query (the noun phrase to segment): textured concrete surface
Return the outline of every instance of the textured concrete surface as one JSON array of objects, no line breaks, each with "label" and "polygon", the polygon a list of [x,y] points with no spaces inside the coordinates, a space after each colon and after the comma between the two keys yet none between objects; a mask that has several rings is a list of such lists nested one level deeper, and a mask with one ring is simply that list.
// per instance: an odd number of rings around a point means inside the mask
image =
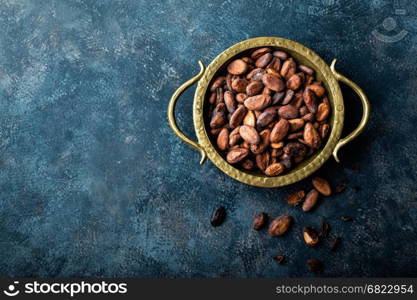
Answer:
[{"label": "textured concrete surface", "polygon": [[[126,276],[149,277],[256,277],[313,276],[306,270],[305,259],[320,258],[326,267],[321,276],[417,276],[417,210],[416,177],[417,172],[416,99],[417,5],[415,1],[309,0],[305,1],[36,1],[1,0],[0,8],[0,276]],[[272,35],[297,40],[313,49],[329,62],[335,57],[339,59],[338,70],[365,88],[373,107],[372,117],[365,134],[341,152],[342,165],[338,165],[331,159],[320,172],[335,184],[348,179],[349,188],[342,194],[324,199],[313,213],[302,213],[300,209],[288,207],[283,199],[288,193],[309,184],[304,182],[283,189],[264,189],[245,186],[225,176],[210,163],[198,166],[198,154],[177,139],[167,125],[166,108],[169,97],[179,85],[197,72],[197,60],[201,58],[207,63],[228,46],[247,38]],[[285,213],[293,215],[296,221],[291,233],[279,239],[250,229],[253,216],[261,210],[275,216]],[[326,243],[317,249],[308,249],[301,240],[300,230],[305,225],[318,226],[323,219],[331,223],[333,236],[342,235],[343,242],[335,253],[328,252]],[[193,136],[191,109],[193,90],[189,90],[178,103],[178,122],[188,135]],[[361,112],[358,99],[345,88],[347,113],[346,133],[357,124]],[[211,211],[224,204],[229,214],[224,226],[213,228],[208,224]],[[288,255],[287,265],[277,265],[270,257],[279,253]],[[400,40],[390,42],[375,33],[388,37],[407,31]],[[353,223],[340,222],[341,215],[353,216]],[[398,23],[394,30],[392,19]]]}]

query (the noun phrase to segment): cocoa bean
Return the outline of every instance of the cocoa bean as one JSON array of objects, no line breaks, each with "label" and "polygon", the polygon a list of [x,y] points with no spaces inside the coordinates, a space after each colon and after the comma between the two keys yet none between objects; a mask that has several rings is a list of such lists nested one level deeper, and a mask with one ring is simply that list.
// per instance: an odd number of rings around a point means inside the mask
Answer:
[{"label": "cocoa bean", "polygon": [[293,218],[292,217],[287,215],[283,215],[273,220],[270,225],[268,230],[268,234],[272,236],[281,236],[287,232],[291,226],[293,222]]},{"label": "cocoa bean", "polygon": [[219,134],[218,135],[217,140],[217,144],[220,150],[224,151],[228,149],[229,145],[229,132],[227,128],[222,128]]},{"label": "cocoa bean", "polygon": [[240,127],[239,132],[240,136],[244,139],[243,140],[250,144],[259,144],[260,140],[260,137],[258,133],[254,127],[244,125]]},{"label": "cocoa bean", "polygon": [[272,58],[272,54],[268,53],[265,53],[257,59],[255,63],[256,67],[261,68],[265,68],[270,62]]},{"label": "cocoa bean", "polygon": [[237,108],[231,116],[230,118],[229,125],[231,128],[235,128],[241,124],[246,114],[247,110],[245,106],[239,106],[241,107]]},{"label": "cocoa bean", "polygon": [[266,168],[264,173],[268,176],[276,176],[280,174],[285,170],[285,166],[281,163],[277,162],[279,163],[273,163]]},{"label": "cocoa bean", "polygon": [[246,73],[248,69],[248,64],[244,61],[242,59],[238,59],[233,61],[228,65],[227,70],[230,74],[236,75],[240,75]]},{"label": "cocoa bean", "polygon": [[226,158],[227,160],[230,164],[234,164],[239,162],[248,156],[249,152],[249,150],[244,148],[236,148],[229,151]]},{"label": "cocoa bean", "polygon": [[276,92],[279,92],[285,89],[285,85],[283,81],[278,77],[274,75],[270,74],[266,73],[268,74],[264,74],[262,78],[262,83],[269,89]]},{"label": "cocoa bean", "polygon": [[288,132],[289,128],[289,122],[285,119],[281,119],[280,121],[276,123],[271,132],[270,139],[271,143],[276,143],[283,139],[284,139]]},{"label": "cocoa bean", "polygon": [[311,123],[306,123],[304,130],[303,137],[305,142],[311,147],[315,149],[316,149],[320,146],[321,140],[319,133],[317,131]]},{"label": "cocoa bean", "polygon": [[304,227],[303,232],[303,236],[305,243],[309,246],[314,246],[318,244],[319,240],[319,236],[315,229],[311,227]]},{"label": "cocoa bean", "polygon": [[288,204],[292,206],[298,205],[303,200],[305,196],[305,192],[303,190],[299,190],[301,191],[298,191],[289,195],[288,195],[286,199]]},{"label": "cocoa bean", "polygon": [[267,215],[267,214],[263,212],[258,214],[253,221],[253,228],[254,230],[258,230],[262,229],[265,225],[267,221],[268,216]]},{"label": "cocoa bean", "polygon": [[318,198],[319,194],[317,190],[316,189],[312,189],[306,196],[302,208],[305,212],[309,211],[316,205]]},{"label": "cocoa bean", "polygon": [[268,106],[271,102],[271,98],[269,95],[261,94],[262,95],[253,96],[248,98],[244,101],[244,105],[245,105],[247,109],[252,110],[262,110]]}]

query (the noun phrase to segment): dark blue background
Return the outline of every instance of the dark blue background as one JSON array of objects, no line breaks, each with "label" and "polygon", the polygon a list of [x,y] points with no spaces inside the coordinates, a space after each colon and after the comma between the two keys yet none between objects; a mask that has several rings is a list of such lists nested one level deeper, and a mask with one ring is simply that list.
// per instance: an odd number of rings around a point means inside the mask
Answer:
[{"label": "dark blue background", "polygon": [[[417,5],[415,1],[310,0],[306,1],[43,1],[0,1],[0,276],[126,276],[149,277],[255,277],[310,276],[305,264],[307,258],[317,258],[323,261],[325,269],[321,276],[417,276],[417,206],[416,183],[417,159],[416,51]],[[308,214],[285,204],[284,196],[301,187],[309,187],[308,181],[280,189],[263,189],[243,185],[225,176],[209,162],[200,167],[198,153],[178,140],[167,125],[166,109],[169,98],[177,87],[198,71],[197,60],[202,59],[207,63],[226,48],[242,40],[257,36],[280,36],[298,41],[313,49],[328,62],[338,57],[337,69],[364,88],[372,104],[372,117],[365,133],[340,153],[343,163],[337,166],[332,157],[320,172],[335,184],[348,180],[348,188],[344,193],[323,200],[314,212]],[[297,221],[290,234],[278,239],[250,229],[253,216],[262,210],[273,216],[290,213]],[[304,225],[318,226],[323,219],[332,224],[332,236],[341,235],[344,241],[335,253],[327,251],[327,242],[317,249],[309,249],[304,245],[300,232]],[[192,90],[180,99],[177,111],[179,124],[187,134],[194,137],[192,122]],[[361,113],[359,100],[345,87],[347,132],[357,124]],[[223,227],[213,228],[209,225],[210,212],[219,205],[227,207],[228,217]],[[400,42],[386,43],[374,37],[372,30],[391,36],[405,29],[408,33]],[[397,27],[389,33],[381,24],[387,16],[397,20]],[[280,266],[271,259],[279,252],[288,256],[288,264]],[[340,222],[341,214],[354,217],[353,223]],[[395,9],[405,9],[406,15],[395,15]]]}]

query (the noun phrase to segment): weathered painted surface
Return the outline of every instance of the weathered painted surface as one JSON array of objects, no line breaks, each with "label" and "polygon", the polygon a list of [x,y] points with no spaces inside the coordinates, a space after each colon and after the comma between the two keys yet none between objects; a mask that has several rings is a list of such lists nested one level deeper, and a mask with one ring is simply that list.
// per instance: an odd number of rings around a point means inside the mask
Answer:
[{"label": "weathered painted surface", "polygon": [[[257,277],[312,276],[306,269],[305,259],[320,258],[326,266],[322,276],[417,276],[417,197],[416,193],[417,153],[416,59],[417,3],[412,1],[321,1],[21,1],[1,0],[0,8],[0,276],[127,276],[150,277]],[[336,183],[349,179],[348,185],[362,187],[356,192],[349,188],[342,194],[322,200],[318,209],[310,213],[286,206],[283,197],[309,182],[282,189],[263,189],[246,186],[227,178],[209,162],[198,166],[198,154],[177,139],[167,125],[166,108],[169,97],[179,85],[197,72],[197,59],[208,62],[227,47],[239,41],[256,36],[279,36],[299,41],[313,49],[329,62],[335,57],[339,59],[338,70],[362,86],[370,98],[374,110],[367,131],[355,142],[340,153],[342,166],[330,160],[320,172]],[[250,229],[253,216],[261,210],[275,216],[286,213],[293,215],[296,221],[291,233],[281,238],[273,238]],[[325,219],[332,225],[332,235],[342,235],[343,242],[335,253],[328,252],[326,243],[317,249],[309,249],[302,243],[301,230],[304,225],[317,226]],[[192,91],[187,91],[179,102],[177,114],[181,128],[192,137]],[[346,88],[347,132],[353,128],[361,112],[358,99]],[[209,224],[211,211],[223,204],[230,214],[222,227],[212,228]],[[289,262],[281,267],[270,258],[279,253],[287,255]],[[340,222],[340,215],[351,215],[355,220],[349,223]],[[403,37],[396,42],[386,38],[402,31]]]}]

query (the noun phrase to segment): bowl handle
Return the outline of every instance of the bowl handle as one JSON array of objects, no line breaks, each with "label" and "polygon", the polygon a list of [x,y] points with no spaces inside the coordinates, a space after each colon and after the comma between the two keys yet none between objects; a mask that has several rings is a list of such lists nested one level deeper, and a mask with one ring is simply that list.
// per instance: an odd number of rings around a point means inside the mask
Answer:
[{"label": "bowl handle", "polygon": [[333,151],[333,155],[336,161],[339,162],[338,153],[341,147],[350,142],[358,136],[364,129],[369,119],[370,113],[370,104],[367,97],[363,91],[359,86],[349,79],[339,73],[335,70],[336,58],[332,62],[330,67],[336,79],[344,83],[353,89],[357,94],[362,102],[363,110],[362,118],[357,128],[346,137],[339,140],[339,141]]},{"label": "bowl handle", "polygon": [[175,114],[175,109],[176,103],[178,99],[185,90],[199,80],[203,75],[205,71],[205,67],[202,61],[198,61],[200,68],[200,72],[196,75],[181,85],[175,92],[172,96],[169,102],[168,109],[167,111],[169,124],[172,129],[177,136],[183,141],[190,146],[199,151],[201,155],[200,164],[203,164],[206,158],[206,153],[204,149],[196,142],[187,137],[178,127],[176,123]]}]

